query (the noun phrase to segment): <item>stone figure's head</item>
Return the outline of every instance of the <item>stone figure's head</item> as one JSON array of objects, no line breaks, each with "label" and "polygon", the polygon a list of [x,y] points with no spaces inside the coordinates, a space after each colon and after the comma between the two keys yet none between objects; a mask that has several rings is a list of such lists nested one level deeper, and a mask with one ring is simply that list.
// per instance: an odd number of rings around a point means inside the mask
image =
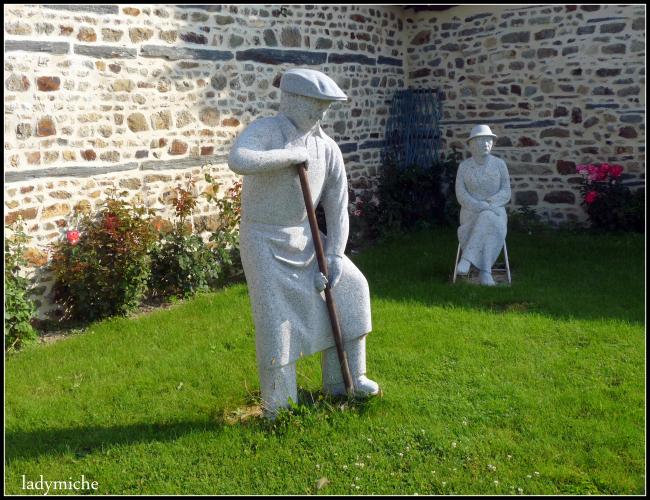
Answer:
[{"label": "stone figure's head", "polygon": [[494,141],[497,137],[487,125],[478,125],[472,128],[469,138],[467,140],[473,156],[483,157],[490,153],[494,143]]},{"label": "stone figure's head", "polygon": [[294,124],[300,131],[307,131],[324,118],[326,111],[334,101],[346,101],[347,97],[334,81],[326,75],[316,70],[299,68],[286,71],[281,78],[280,85],[282,92],[280,109]]}]

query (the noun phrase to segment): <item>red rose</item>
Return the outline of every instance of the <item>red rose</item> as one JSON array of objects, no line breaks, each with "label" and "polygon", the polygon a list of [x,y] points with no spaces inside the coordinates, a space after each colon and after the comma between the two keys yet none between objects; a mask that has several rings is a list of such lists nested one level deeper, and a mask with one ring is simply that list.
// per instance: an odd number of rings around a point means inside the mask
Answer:
[{"label": "red rose", "polygon": [[610,167],[609,173],[612,178],[619,178],[623,171],[623,167],[619,165],[614,165]]},{"label": "red rose", "polygon": [[76,245],[79,241],[80,235],[79,231],[75,230],[70,230],[66,232],[66,238],[68,242],[72,245]]},{"label": "red rose", "polygon": [[589,191],[585,196],[585,201],[587,204],[591,204],[595,201],[598,196],[598,193],[595,191]]}]

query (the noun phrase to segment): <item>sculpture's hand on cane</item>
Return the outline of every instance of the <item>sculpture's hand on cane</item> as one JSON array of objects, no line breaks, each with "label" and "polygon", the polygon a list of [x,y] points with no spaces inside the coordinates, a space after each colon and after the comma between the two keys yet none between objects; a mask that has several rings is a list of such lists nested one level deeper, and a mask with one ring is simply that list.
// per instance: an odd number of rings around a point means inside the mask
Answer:
[{"label": "sculpture's hand on cane", "polygon": [[295,141],[293,142],[289,142],[285,147],[284,151],[287,157],[287,161],[290,166],[297,165],[304,163],[306,168],[308,169],[309,157],[309,153],[303,142]]},{"label": "sculpture's hand on cane", "polygon": [[340,280],[343,270],[343,258],[340,256],[332,254],[327,255],[327,264],[329,277],[325,277],[320,271],[319,269],[316,270],[314,278],[314,287],[320,292],[324,291],[328,283],[331,283],[330,288],[334,288]]}]

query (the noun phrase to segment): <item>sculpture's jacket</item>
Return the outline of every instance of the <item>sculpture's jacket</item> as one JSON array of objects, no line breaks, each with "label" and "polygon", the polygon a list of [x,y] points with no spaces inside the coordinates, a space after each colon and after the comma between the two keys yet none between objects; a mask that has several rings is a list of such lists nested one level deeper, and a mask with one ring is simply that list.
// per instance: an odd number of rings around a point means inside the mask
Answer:
[{"label": "sculpture's jacket", "polygon": [[286,148],[299,143],[307,147],[309,154],[308,180],[315,207],[320,203],[324,209],[328,236],[322,236],[326,254],[335,254],[343,257],[343,275],[332,291],[337,307],[343,340],[361,337],[371,330],[370,301],[367,281],[353,263],[343,255],[349,231],[347,178],[341,153],[336,143],[317,126],[313,134],[303,137],[286,116],[280,113],[274,117],[259,119],[249,125],[236,140],[229,157],[229,166],[234,172],[243,175],[242,216],[240,227],[240,250],[252,307],[256,333],[256,354],[259,367],[266,369],[283,366],[301,357],[333,347],[334,341],[324,296],[314,287],[314,274],[318,266],[296,166],[270,170],[264,161],[256,161],[254,152]]},{"label": "sculpture's jacket", "polygon": [[[492,155],[488,155],[485,165],[478,165],[472,157],[461,162],[458,169],[455,187],[457,199],[461,206],[460,215],[460,225],[458,229],[458,237],[463,253],[463,257],[480,269],[489,272],[502,249],[507,231],[507,216],[505,208],[511,197],[511,189],[508,171],[504,161]],[[487,202],[497,207],[495,212],[488,210],[480,210],[481,202]]]}]

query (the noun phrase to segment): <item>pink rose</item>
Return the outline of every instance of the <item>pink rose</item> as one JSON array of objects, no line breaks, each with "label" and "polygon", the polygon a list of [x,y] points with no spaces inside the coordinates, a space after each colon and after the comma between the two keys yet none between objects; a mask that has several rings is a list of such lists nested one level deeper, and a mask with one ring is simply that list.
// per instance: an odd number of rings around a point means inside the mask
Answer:
[{"label": "pink rose", "polygon": [[588,166],[585,164],[580,164],[576,165],[576,172],[580,174],[586,173],[588,169]]},{"label": "pink rose", "polygon": [[70,230],[66,232],[66,238],[68,242],[72,245],[76,245],[80,239],[80,235],[79,231],[75,230]]},{"label": "pink rose", "polygon": [[595,201],[598,196],[598,193],[595,191],[589,191],[585,196],[585,201],[587,204],[591,204]]}]

